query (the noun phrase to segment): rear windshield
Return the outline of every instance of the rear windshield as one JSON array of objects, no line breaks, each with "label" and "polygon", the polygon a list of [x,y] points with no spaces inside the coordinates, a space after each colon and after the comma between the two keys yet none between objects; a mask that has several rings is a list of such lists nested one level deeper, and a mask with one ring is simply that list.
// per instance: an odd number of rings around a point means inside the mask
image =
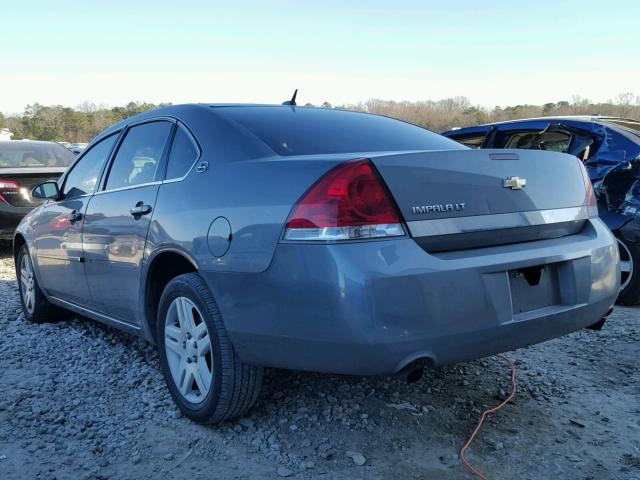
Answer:
[{"label": "rear windshield", "polygon": [[631,120],[612,120],[608,119],[603,122],[608,123],[616,125],[622,127],[629,132],[637,136],[640,136],[640,122],[636,122]]},{"label": "rear windshield", "polygon": [[257,137],[277,154],[283,156],[384,151],[441,150],[464,149],[459,143],[422,128],[407,123],[381,116],[337,110],[281,106],[255,107],[214,107],[220,116],[243,127]]},{"label": "rear windshield", "polygon": [[68,167],[76,158],[74,154],[66,148],[55,143],[41,143],[25,142],[17,140],[0,141],[0,169],[5,168],[26,168],[59,167]]}]

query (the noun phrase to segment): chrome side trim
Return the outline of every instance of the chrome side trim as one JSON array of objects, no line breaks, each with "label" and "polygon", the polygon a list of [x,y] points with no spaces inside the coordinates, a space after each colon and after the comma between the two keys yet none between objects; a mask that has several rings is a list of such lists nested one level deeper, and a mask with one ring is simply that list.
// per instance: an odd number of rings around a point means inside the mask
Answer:
[{"label": "chrome side trim", "polygon": [[36,254],[37,257],[40,258],[58,260],[73,262],[80,262],[80,263],[84,261],[84,258],[79,256],[53,255],[55,254]]},{"label": "chrome side trim", "polygon": [[155,181],[118,188],[106,190],[100,190],[92,195],[97,196],[111,193],[116,192],[132,190],[145,187],[159,185],[163,182],[158,180],[159,181]]},{"label": "chrome side trim", "polygon": [[136,334],[140,333],[142,328],[138,325],[126,322],[95,311],[86,307],[81,306],[54,296],[49,296],[50,302],[55,305],[72,311],[90,318],[94,320],[114,327],[123,330]]},{"label": "chrome side trim", "polygon": [[408,229],[412,237],[437,236],[505,229],[579,221],[589,219],[588,206],[567,208],[520,212],[459,217],[425,220],[407,222]]}]

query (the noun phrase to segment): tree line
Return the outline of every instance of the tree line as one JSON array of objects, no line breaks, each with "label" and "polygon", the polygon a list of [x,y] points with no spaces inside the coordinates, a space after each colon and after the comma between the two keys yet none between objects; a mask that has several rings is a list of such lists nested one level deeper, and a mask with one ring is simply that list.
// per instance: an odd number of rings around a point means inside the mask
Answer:
[{"label": "tree line", "polygon": [[480,124],[534,117],[576,115],[607,115],[640,120],[640,97],[632,93],[623,93],[605,103],[595,103],[576,95],[569,101],[536,105],[525,104],[501,108],[497,106],[491,109],[472,104],[466,97],[449,98],[436,101],[429,100],[415,102],[372,99],[357,104],[340,106],[341,108],[385,115],[396,118],[440,132],[456,127],[465,127]]},{"label": "tree line", "polygon": [[142,102],[131,102],[124,106],[109,107],[97,106],[91,102],[86,102],[74,108],[59,105],[47,106],[36,103],[26,106],[23,114],[6,116],[0,113],[0,128],[8,128],[13,134],[13,139],[22,139],[76,142],[88,142],[105,129],[131,116],[160,107],[168,105]]},{"label": "tree line", "polygon": [[[595,103],[576,95],[569,101],[536,105],[519,105],[502,108],[498,106],[491,109],[472,104],[466,97],[449,98],[436,101],[429,100],[413,102],[372,99],[355,104],[333,106],[326,101],[321,106],[327,108],[339,108],[380,114],[404,120],[439,132],[453,128],[522,118],[561,115],[599,114],[629,118],[640,120],[640,97],[631,93],[623,93],[605,103]],[[5,116],[0,112],[0,128],[6,127],[14,134],[13,139],[48,140],[74,142],[88,142],[104,129],[133,115],[171,104],[165,103],[157,104],[142,102],[131,102],[124,106],[108,107],[95,105],[89,101],[74,108],[59,105],[47,106],[36,103],[27,106],[22,114]]]}]

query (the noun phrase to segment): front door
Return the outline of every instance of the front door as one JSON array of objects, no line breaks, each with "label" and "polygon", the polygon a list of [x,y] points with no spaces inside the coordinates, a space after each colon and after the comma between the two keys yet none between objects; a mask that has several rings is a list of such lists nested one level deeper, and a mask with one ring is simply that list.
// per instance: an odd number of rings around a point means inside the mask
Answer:
[{"label": "front door", "polygon": [[167,142],[174,124],[167,121],[152,121],[131,127],[126,131],[114,157],[101,190],[92,197],[86,212],[83,233],[83,251],[87,283],[97,310],[117,320],[136,325],[140,323],[139,312],[141,271],[144,258],[144,248],[160,183],[164,175],[164,164]]},{"label": "front door", "polygon": [[81,306],[92,307],[91,297],[86,284],[82,243],[82,234],[86,209],[118,135],[114,134],[93,145],[71,168],[69,172],[61,180],[61,199],[43,204],[41,213],[35,217],[33,223],[30,227],[34,233],[35,253],[41,286],[49,295]]},{"label": "front door", "polygon": [[52,296],[83,306],[90,306],[90,297],[84,277],[84,267],[82,253],[82,216],[85,211],[90,195],[56,202],[45,205],[42,212],[34,223],[33,228],[35,235],[36,256],[40,277],[40,282],[44,290]]}]

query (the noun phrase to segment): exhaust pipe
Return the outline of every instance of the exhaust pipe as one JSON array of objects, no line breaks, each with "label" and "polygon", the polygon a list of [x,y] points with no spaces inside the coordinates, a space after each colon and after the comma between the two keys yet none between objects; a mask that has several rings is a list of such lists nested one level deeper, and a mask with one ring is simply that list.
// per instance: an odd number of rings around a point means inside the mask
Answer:
[{"label": "exhaust pipe", "polygon": [[424,368],[420,366],[416,366],[415,364],[409,364],[398,372],[392,376],[408,384],[414,383],[418,381],[422,378],[424,372]]}]

